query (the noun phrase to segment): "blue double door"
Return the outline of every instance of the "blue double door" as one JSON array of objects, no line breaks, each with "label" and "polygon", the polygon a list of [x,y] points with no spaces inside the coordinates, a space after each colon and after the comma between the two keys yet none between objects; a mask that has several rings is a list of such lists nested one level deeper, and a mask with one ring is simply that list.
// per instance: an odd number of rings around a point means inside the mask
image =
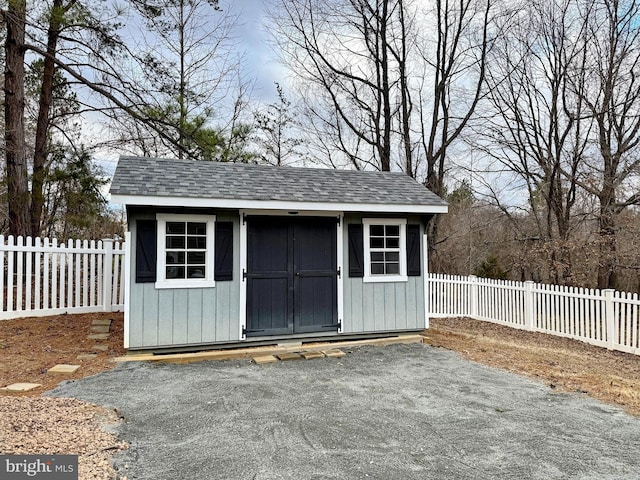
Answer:
[{"label": "blue double door", "polygon": [[267,336],[337,331],[339,327],[337,315],[337,218],[315,217],[292,218],[288,217],[247,217],[247,324],[245,332],[247,336]]}]

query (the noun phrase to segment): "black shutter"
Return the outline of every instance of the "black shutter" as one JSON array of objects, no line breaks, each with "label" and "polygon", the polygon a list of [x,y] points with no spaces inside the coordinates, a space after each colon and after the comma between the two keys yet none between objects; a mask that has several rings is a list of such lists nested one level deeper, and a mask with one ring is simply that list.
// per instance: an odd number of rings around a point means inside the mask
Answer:
[{"label": "black shutter", "polygon": [[407,262],[407,276],[421,276],[421,265],[420,242],[420,226],[416,224],[408,224],[406,232]]},{"label": "black shutter", "polygon": [[215,268],[214,277],[216,281],[227,281],[232,280],[233,274],[233,222],[216,222],[215,227]]},{"label": "black shutter", "polygon": [[136,225],[136,283],[148,283],[156,281],[157,236],[157,224],[155,220],[137,220]]},{"label": "black shutter", "polygon": [[349,277],[364,277],[364,259],[363,236],[363,224],[348,224],[348,243]]}]

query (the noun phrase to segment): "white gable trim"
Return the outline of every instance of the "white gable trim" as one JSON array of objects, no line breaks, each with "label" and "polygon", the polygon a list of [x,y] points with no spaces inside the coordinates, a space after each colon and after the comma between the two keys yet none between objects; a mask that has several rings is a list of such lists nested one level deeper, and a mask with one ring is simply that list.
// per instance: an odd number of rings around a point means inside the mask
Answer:
[{"label": "white gable trim", "polygon": [[299,211],[301,210],[311,211],[340,212],[349,211],[387,213],[418,214],[448,213],[448,205],[427,205],[343,203],[299,202],[275,200],[214,199],[210,198],[172,197],[126,195],[111,194],[111,202],[120,204],[129,205],[168,207],[186,207],[242,209]]}]

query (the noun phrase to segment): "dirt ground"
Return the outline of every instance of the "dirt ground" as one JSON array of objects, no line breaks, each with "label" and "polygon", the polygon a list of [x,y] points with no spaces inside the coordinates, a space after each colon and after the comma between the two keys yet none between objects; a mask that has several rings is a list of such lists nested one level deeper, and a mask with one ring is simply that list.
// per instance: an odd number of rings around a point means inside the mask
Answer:
[{"label": "dirt ground", "polygon": [[[0,321],[0,387],[15,383],[39,383],[43,386],[22,395],[38,395],[55,387],[60,381],[80,378],[114,368],[113,357],[124,355],[123,340],[123,313],[93,313],[91,314],[61,315],[49,317],[29,318]],[[93,319],[112,319],[109,338],[106,342],[87,339]],[[57,364],[74,364],[82,366],[74,375],[47,374],[47,370]],[[77,355],[95,353],[96,358],[78,360]],[[94,349],[95,344],[107,344],[109,348],[105,351]]]},{"label": "dirt ground", "polygon": [[[459,318],[455,319],[431,319],[431,329],[425,332],[432,345],[454,350],[471,360],[538,379],[552,387],[565,391],[585,393],[602,401],[622,406],[630,413],[640,416],[640,356],[611,351],[576,341],[544,334],[527,332],[486,322]],[[113,358],[122,355],[123,314],[107,314],[64,315],[42,318],[34,318],[0,321],[0,387],[17,382],[41,383],[43,386],[25,395],[37,395],[54,387],[61,381],[95,374],[114,367]],[[90,332],[91,321],[97,318],[109,318],[113,320],[109,339],[107,351],[98,351],[95,358],[78,362],[77,354],[93,352],[95,341],[86,339]],[[54,375],[45,373],[47,369],[58,363],[78,363],[83,367],[73,375]]]},{"label": "dirt ground", "polygon": [[527,332],[491,323],[462,318],[452,319],[432,319],[429,330],[425,332],[431,345],[442,347],[457,351],[467,359],[537,379],[562,391],[584,393],[599,400],[620,406],[633,415],[640,416],[640,356],[600,348],[577,341],[540,333]]},{"label": "dirt ground", "polygon": [[[79,480],[110,480],[116,477],[110,459],[118,451],[127,447],[104,427],[119,421],[119,415],[115,412],[75,399],[39,397],[42,392],[52,389],[62,380],[71,380],[98,373],[115,367],[113,358],[124,353],[122,345],[123,331],[123,314],[82,314],[0,321],[0,387],[16,383],[39,383],[43,385],[30,392],[0,395],[0,454],[70,454],[79,456]],[[106,342],[87,339],[91,332],[91,322],[95,319],[112,319],[109,338]],[[46,371],[57,364],[78,364],[82,367],[74,374],[51,374]],[[78,360],[77,355],[96,353],[94,358]],[[107,350],[95,349],[96,344],[107,345]]]}]

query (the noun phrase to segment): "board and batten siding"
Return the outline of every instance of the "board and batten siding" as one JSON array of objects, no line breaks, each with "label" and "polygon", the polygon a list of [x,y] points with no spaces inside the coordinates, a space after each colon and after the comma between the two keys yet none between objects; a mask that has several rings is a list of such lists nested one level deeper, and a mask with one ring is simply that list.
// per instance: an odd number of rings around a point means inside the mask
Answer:
[{"label": "board and batten siding", "polygon": [[[205,213],[216,215],[216,221],[225,222],[233,221],[233,267],[234,277],[232,281],[215,281],[215,287],[199,288],[156,289],[154,283],[135,283],[135,268],[131,268],[129,339],[129,348],[174,347],[180,346],[235,341],[239,341],[239,324],[240,281],[238,277],[239,265],[239,215],[216,211]],[[136,240],[136,219],[155,219],[155,212],[130,214],[129,220],[132,242]],[[135,249],[131,248],[131,266],[136,266]]]},{"label": "board and batten siding", "polygon": [[[410,276],[406,282],[373,283],[365,283],[362,278],[348,277],[348,259],[346,253],[349,249],[347,231],[346,226],[343,241],[345,255],[344,264],[346,274],[344,278],[344,284],[343,333],[365,333],[387,331],[416,330],[425,328],[425,303],[424,286],[425,272],[421,271],[421,276]],[[373,218],[373,215],[345,214],[344,223],[361,223],[362,218]],[[420,218],[416,216],[406,216],[407,223],[420,224],[420,242],[424,241],[424,227]]]}]

